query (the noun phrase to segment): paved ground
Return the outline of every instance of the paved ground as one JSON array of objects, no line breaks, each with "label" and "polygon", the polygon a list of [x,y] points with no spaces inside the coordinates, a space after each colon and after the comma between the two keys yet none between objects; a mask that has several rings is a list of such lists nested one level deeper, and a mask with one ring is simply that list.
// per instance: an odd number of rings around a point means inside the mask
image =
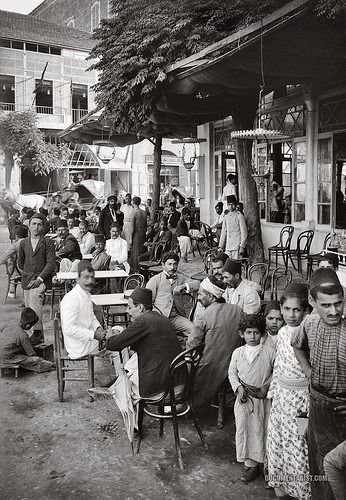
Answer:
[{"label": "paved ground", "polygon": [[[224,428],[220,430],[216,427],[217,410],[211,407],[199,414],[200,422],[210,448],[209,452],[204,451],[190,420],[184,417],[180,422],[182,449],[186,467],[183,472],[177,467],[175,453],[173,435],[170,422],[166,424],[164,438],[158,437],[158,423],[146,416],[145,423],[145,435],[139,455],[133,456],[125,434],[120,414],[112,401],[89,402],[86,385],[82,383],[67,383],[65,402],[59,403],[57,396],[56,372],[45,374],[32,374],[21,371],[19,380],[9,374],[0,379],[0,451],[0,499],[6,500],[105,499],[209,499],[258,499],[265,500],[273,497],[273,493],[265,489],[264,481],[259,479],[247,486],[239,480],[242,470],[241,466],[235,463],[234,424],[231,407],[227,409]],[[3,305],[6,281],[5,268],[0,266],[0,321],[14,326],[20,314],[21,290],[18,298]],[[104,381],[110,376],[110,367],[99,361],[96,366],[97,383]],[[202,261],[197,259],[192,263],[184,264],[184,270],[192,274],[203,269]],[[47,339],[53,341],[52,325],[46,306],[44,315]],[[0,226],[0,253],[8,244],[6,228]]]}]

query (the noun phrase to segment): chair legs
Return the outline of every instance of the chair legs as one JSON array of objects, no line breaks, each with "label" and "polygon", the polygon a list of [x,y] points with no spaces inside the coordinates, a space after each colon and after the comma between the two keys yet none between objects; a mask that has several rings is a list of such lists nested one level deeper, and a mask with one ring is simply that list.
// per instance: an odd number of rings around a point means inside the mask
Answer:
[{"label": "chair legs", "polygon": [[92,356],[88,356],[88,372],[89,384],[89,388],[93,388],[95,384],[94,383],[94,357]]},{"label": "chair legs", "polygon": [[208,446],[205,440],[201,430],[199,424],[194,408],[191,402],[190,403],[190,409],[193,422],[198,434],[203,445],[205,450],[208,451]]},{"label": "chair legs", "polygon": [[[160,421],[160,427],[159,434],[161,438],[163,436],[164,426],[164,418],[161,418]],[[158,410],[159,410],[160,415],[163,415],[164,413],[164,408],[163,406],[159,406]]]},{"label": "chair legs", "polygon": [[176,406],[177,405],[173,404],[171,405],[172,419],[173,428],[174,432],[175,444],[177,455],[178,460],[179,468],[183,470],[185,467],[182,457],[181,449],[180,444],[179,431],[177,417],[177,413]]},{"label": "chair legs", "polygon": [[224,418],[224,412],[226,399],[226,395],[227,387],[225,382],[224,382],[218,394],[218,408],[217,427],[222,430]]},{"label": "chair legs", "polygon": [[139,451],[142,437],[143,433],[143,429],[144,409],[144,402],[140,400],[138,404],[138,431],[136,436],[135,434],[135,437],[133,445],[133,453],[138,455]]}]

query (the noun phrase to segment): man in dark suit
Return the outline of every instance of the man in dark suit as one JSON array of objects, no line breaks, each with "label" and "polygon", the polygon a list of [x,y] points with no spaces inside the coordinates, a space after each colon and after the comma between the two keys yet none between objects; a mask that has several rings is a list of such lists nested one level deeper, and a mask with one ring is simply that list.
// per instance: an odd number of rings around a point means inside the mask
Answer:
[{"label": "man in dark suit", "polygon": [[154,237],[152,242],[144,244],[148,247],[148,251],[139,256],[138,259],[139,262],[148,260],[152,260],[154,258],[156,245],[157,243],[161,242],[166,244],[166,248],[169,247],[172,239],[172,235],[171,231],[167,228],[167,219],[161,218],[159,225],[159,229],[157,233]]},{"label": "man in dark suit", "polygon": [[129,346],[137,353],[130,358],[126,366],[132,385],[132,398],[134,403],[138,402],[141,397],[152,397],[163,391],[167,384],[170,363],[180,352],[180,345],[174,330],[169,320],[156,312],[152,312],[152,294],[150,290],[138,287],[130,295],[128,306],[128,312],[132,323],[119,334],[114,335],[107,339],[105,346],[109,351],[119,351]]},{"label": "man in dark suit", "polygon": [[99,218],[98,228],[98,232],[104,235],[106,240],[111,239],[110,233],[110,229],[113,222],[117,222],[120,225],[121,229],[123,225],[124,215],[117,207],[117,195],[110,195],[107,199],[107,204],[101,211]]},{"label": "man in dark suit", "polygon": [[173,201],[169,203],[168,223],[168,229],[172,232],[174,233],[177,227],[178,222],[180,218],[180,212],[176,210],[176,203],[177,202]]},{"label": "man in dark suit", "polygon": [[44,237],[42,233],[45,221],[44,215],[37,213],[31,217],[29,224],[29,236],[21,241],[18,251],[18,267],[22,274],[21,282],[24,293],[25,306],[30,307],[34,310],[39,320],[35,326],[33,344],[43,342],[44,338],[43,333],[42,316],[44,292],[51,284],[52,277],[55,273],[56,263],[54,244],[50,238]]},{"label": "man in dark suit", "polygon": [[77,240],[73,235],[69,233],[68,225],[66,220],[61,219],[58,224],[57,232],[56,245],[55,252],[56,250],[56,256],[59,260],[66,259],[70,260],[72,262],[77,259],[82,259],[82,255],[80,249],[79,244]]}]

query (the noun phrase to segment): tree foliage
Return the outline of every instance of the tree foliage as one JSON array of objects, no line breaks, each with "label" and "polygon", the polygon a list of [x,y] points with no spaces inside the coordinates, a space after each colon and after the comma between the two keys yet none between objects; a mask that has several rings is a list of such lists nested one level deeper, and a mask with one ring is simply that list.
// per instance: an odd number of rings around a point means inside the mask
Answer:
[{"label": "tree foliage", "polygon": [[12,112],[0,114],[0,146],[8,157],[16,157],[18,163],[20,167],[31,171],[36,175],[46,175],[57,168],[65,166],[68,158],[68,150],[66,146],[56,146],[46,142],[44,139],[44,135],[38,128],[36,124],[36,114],[31,110],[20,112]]}]

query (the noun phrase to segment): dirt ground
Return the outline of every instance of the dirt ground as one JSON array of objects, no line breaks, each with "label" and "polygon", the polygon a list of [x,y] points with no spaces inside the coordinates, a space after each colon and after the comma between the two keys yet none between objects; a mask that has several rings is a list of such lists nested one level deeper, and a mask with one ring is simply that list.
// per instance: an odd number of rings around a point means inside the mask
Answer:
[{"label": "dirt ground", "polygon": [[[243,467],[235,462],[234,423],[232,408],[226,408],[225,425],[221,430],[216,427],[217,409],[210,407],[199,413],[200,424],[209,446],[209,451],[205,452],[189,418],[183,417],[179,424],[185,470],[181,471],[177,465],[171,422],[166,422],[164,435],[161,439],[158,434],[158,422],[146,416],[144,421],[145,431],[139,455],[133,455],[125,433],[121,416],[112,400],[89,401],[86,382],[66,382],[64,403],[58,402],[56,373],[34,374],[21,370],[19,378],[15,379],[12,373],[7,373],[0,380],[0,500],[111,499],[209,499],[273,499],[273,493],[265,488],[265,482],[260,478],[247,486],[239,480]],[[17,299],[8,299],[7,305],[3,304],[7,280],[4,266],[0,266],[0,321],[12,326],[18,321],[22,296],[20,286]],[[111,367],[100,360],[96,361],[96,385],[110,379]],[[44,318],[46,331],[46,340],[53,342],[52,322],[49,318],[48,306],[45,306]],[[0,226],[0,253],[9,244],[7,230],[4,226]]]}]

